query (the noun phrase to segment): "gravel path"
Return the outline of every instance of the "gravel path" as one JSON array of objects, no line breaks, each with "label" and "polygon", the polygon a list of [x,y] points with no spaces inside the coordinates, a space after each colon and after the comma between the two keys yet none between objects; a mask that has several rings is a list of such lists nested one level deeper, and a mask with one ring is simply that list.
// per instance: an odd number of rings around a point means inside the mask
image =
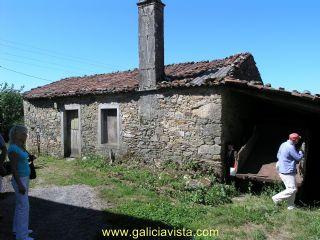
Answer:
[{"label": "gravel path", "polygon": [[[34,237],[37,239],[48,240],[90,239],[95,239],[97,235],[101,233],[101,229],[105,226],[105,212],[101,211],[109,206],[100,200],[95,189],[85,185],[73,185],[60,187],[54,186],[40,188],[30,189],[29,195],[30,203],[30,228],[35,231]],[[0,240],[9,240],[13,239],[11,233],[11,226],[14,207],[14,194],[10,184],[9,179],[5,179],[5,194],[1,197],[5,199],[0,200],[0,207],[4,218],[0,224]]]}]

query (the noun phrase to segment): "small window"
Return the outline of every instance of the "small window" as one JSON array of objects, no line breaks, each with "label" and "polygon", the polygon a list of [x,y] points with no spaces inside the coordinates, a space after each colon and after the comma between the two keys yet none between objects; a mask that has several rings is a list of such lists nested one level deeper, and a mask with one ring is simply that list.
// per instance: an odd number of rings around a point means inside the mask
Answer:
[{"label": "small window", "polygon": [[101,109],[101,144],[118,144],[118,124],[117,113],[117,109]]}]

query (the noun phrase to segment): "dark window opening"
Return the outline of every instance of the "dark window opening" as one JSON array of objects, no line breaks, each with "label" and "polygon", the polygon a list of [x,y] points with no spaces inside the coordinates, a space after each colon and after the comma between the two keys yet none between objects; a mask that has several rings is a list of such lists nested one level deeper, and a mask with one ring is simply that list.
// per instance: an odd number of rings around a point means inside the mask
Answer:
[{"label": "dark window opening", "polygon": [[118,124],[117,113],[117,109],[102,109],[101,112],[101,144],[118,144]]}]

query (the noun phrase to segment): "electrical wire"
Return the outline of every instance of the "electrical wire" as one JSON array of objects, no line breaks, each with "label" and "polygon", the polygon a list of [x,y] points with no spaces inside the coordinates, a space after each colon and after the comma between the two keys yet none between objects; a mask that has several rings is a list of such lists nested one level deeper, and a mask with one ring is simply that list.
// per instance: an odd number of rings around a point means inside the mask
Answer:
[{"label": "electrical wire", "polygon": [[54,51],[43,48],[41,48],[27,44],[23,43],[21,43],[14,41],[1,38],[0,37],[0,41],[10,43],[8,44],[14,45],[27,46],[25,47],[36,49],[39,51],[42,51],[51,53],[63,56],[69,58],[80,59],[87,62],[92,63],[98,64],[104,66],[105,68],[105,63],[103,63],[99,61],[92,61],[92,60],[81,57],[68,55],[65,55],[61,53]]},{"label": "electrical wire", "polygon": [[8,71],[16,73],[22,75],[33,78],[46,81],[51,83],[53,81],[51,80],[40,77],[28,74],[18,71],[8,68],[4,67],[5,66],[0,65],[0,69],[1,68]]},{"label": "electrical wire", "polygon": [[27,57],[27,56],[12,54],[8,52],[1,52],[1,54],[2,54],[15,57],[22,58],[28,60],[34,61],[37,62],[46,63],[52,65],[57,66],[65,70],[71,71],[70,70],[70,68],[77,70],[78,73],[83,74],[79,72],[78,71],[86,72],[89,71],[93,70],[91,69],[83,69],[73,66],[59,64],[55,62],[45,61],[39,59]]},{"label": "electrical wire", "polygon": [[[15,60],[7,58],[0,57],[0,60],[7,61],[20,64],[29,65],[27,66],[32,66],[45,69],[49,70],[60,71],[69,71],[71,75],[70,69],[67,69],[59,67],[50,67],[36,64],[32,63],[30,63],[18,60]],[[73,74],[72,72],[72,75],[83,75],[83,73],[79,72],[76,73],[78,74]]]},{"label": "electrical wire", "polygon": [[90,65],[96,67],[105,69],[108,68],[114,68],[110,66],[109,67],[100,64],[94,63],[91,61],[85,61],[78,58],[73,57],[69,57],[61,55],[48,53],[45,53],[38,50],[32,50],[24,48],[8,45],[9,44],[0,43],[1,46],[17,50],[31,53],[48,56],[53,57],[59,59],[63,59],[68,61],[77,62],[83,64]]}]

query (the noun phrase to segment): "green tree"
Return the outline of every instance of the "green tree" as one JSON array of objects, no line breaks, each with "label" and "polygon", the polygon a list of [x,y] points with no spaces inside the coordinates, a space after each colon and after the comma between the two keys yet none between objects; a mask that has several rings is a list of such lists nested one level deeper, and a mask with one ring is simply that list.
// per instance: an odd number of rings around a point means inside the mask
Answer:
[{"label": "green tree", "polygon": [[11,126],[15,124],[19,124],[23,123],[23,100],[22,96],[23,86],[19,89],[15,89],[14,85],[10,85],[6,83],[0,83],[0,132],[4,134],[5,138],[8,134],[9,130]]}]

